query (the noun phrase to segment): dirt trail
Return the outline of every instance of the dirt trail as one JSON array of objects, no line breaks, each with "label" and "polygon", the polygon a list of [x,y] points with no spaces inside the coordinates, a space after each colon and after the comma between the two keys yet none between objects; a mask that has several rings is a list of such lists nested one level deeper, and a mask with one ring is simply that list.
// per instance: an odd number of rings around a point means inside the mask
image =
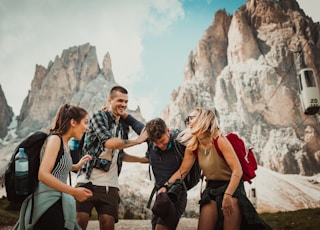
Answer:
[{"label": "dirt trail", "polygon": [[[118,230],[138,230],[136,229],[143,230],[150,230],[151,228],[151,220],[119,220],[119,222],[115,225],[115,229]],[[198,220],[197,219],[189,218],[181,218],[181,219],[177,228],[177,230],[195,230],[197,227]],[[90,221],[87,230],[95,230],[99,229],[99,225],[98,221]]]}]

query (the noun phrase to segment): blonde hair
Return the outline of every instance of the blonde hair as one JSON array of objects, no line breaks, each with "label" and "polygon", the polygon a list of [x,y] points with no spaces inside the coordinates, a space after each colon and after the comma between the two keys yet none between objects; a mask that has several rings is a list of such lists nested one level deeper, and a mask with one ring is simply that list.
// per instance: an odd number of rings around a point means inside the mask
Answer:
[{"label": "blonde hair", "polygon": [[201,134],[205,134],[206,133],[211,139],[216,138],[220,135],[218,123],[215,112],[213,110],[198,108],[197,108],[192,112],[195,113],[195,117],[191,122],[191,124],[192,128],[189,127],[182,132],[178,137],[182,143],[186,144],[191,151],[193,151],[198,148],[199,143],[198,138]]}]

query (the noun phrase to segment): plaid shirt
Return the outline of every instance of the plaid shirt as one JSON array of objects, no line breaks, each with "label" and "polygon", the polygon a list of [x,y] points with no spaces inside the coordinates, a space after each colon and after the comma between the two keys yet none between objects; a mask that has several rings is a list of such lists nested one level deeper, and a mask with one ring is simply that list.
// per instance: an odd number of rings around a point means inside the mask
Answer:
[{"label": "plaid shirt", "polygon": [[[104,143],[109,139],[113,137],[114,137],[113,131],[115,126],[117,125],[114,116],[109,112],[105,112],[101,110],[100,110],[93,114],[89,122],[89,129],[86,134],[84,145],[84,151],[86,154],[90,154],[92,156],[99,156],[104,150]],[[123,130],[122,133],[123,135]]]},{"label": "plaid shirt", "polygon": [[[89,122],[89,129],[86,134],[83,149],[85,154],[89,154],[94,157],[98,157],[104,150],[104,145],[107,140],[113,137],[118,137],[122,139],[128,139],[129,124],[136,133],[140,134],[143,128],[144,128],[144,124],[137,120],[129,114],[125,120],[121,118],[118,124],[110,111],[106,112],[101,109],[93,114]],[[85,166],[84,171],[86,171],[86,176],[88,180],[90,178],[93,167],[93,161],[89,161]],[[123,150],[120,150],[117,161],[118,165],[118,173],[120,173],[121,168],[122,164]],[[114,132],[116,129],[117,135]],[[118,125],[117,129],[114,127]]]},{"label": "plaid shirt", "polygon": [[[84,154],[90,154],[94,158],[98,158],[100,154],[104,151],[104,144],[106,141],[114,136],[113,133],[114,126],[116,125],[116,121],[110,112],[106,112],[99,110],[93,114],[89,122],[89,129],[86,134],[84,142],[83,151]],[[93,165],[94,160],[89,161],[85,164],[84,171],[86,171],[86,178],[89,179],[91,175],[94,166]]]}]

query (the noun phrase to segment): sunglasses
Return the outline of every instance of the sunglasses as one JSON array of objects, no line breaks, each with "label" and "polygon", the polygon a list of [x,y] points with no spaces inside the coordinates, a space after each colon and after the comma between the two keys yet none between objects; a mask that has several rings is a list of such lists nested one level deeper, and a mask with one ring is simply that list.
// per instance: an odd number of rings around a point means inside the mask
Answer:
[{"label": "sunglasses", "polygon": [[184,121],[187,126],[196,116],[187,116],[185,120]]}]

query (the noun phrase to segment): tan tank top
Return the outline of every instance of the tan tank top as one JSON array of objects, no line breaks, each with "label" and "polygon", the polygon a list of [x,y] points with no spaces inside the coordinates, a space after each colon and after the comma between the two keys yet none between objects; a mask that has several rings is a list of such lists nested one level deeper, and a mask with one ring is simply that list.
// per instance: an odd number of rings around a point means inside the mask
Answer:
[{"label": "tan tank top", "polygon": [[217,152],[213,145],[210,152],[206,155],[205,156],[202,152],[198,152],[198,159],[200,167],[203,171],[203,174],[206,178],[206,180],[216,180],[229,181],[232,173],[232,171],[225,160],[217,153]]}]

